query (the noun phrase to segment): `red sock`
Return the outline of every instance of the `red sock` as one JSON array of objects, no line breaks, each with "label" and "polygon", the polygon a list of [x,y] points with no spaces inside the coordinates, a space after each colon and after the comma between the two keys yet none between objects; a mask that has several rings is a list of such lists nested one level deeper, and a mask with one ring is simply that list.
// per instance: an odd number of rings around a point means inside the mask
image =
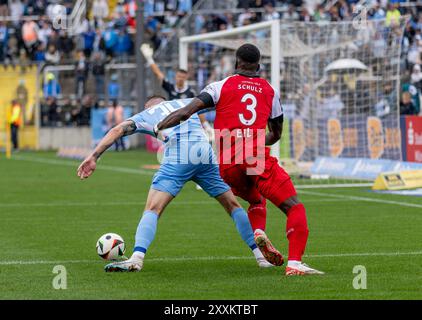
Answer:
[{"label": "red sock", "polygon": [[306,213],[305,208],[303,204],[299,204],[292,207],[287,213],[286,235],[289,241],[289,255],[288,260],[301,261],[302,256],[304,253],[308,237],[309,231],[307,225]]},{"label": "red sock", "polygon": [[265,231],[266,225],[266,216],[267,212],[266,207],[266,199],[262,197],[261,203],[250,205],[248,209],[248,217],[253,230],[254,232],[256,229],[260,229],[264,231]]}]

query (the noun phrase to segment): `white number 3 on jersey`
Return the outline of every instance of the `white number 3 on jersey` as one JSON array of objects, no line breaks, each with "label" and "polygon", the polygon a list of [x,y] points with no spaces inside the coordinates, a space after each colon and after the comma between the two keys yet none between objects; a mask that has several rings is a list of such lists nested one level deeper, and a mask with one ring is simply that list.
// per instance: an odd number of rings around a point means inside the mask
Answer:
[{"label": "white number 3 on jersey", "polygon": [[243,114],[239,114],[239,118],[241,123],[245,125],[249,126],[253,125],[256,120],[257,116],[256,110],[255,109],[257,106],[257,100],[255,96],[249,93],[243,96],[241,100],[242,103],[250,103],[246,105],[246,109],[251,112],[252,116],[251,118],[247,120]]}]

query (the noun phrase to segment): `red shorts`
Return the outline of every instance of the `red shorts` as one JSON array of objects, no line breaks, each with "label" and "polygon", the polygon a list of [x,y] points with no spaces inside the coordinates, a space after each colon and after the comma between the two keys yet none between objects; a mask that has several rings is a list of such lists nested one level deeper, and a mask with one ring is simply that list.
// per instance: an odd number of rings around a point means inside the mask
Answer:
[{"label": "red shorts", "polygon": [[278,207],[286,200],[289,198],[298,195],[288,173],[279,165],[277,159],[268,155],[265,160],[265,169],[261,174],[255,175],[247,175],[247,166],[243,164],[240,164],[228,167],[222,166],[220,164],[220,173],[223,179],[232,189],[233,193],[252,204],[261,202],[261,198],[262,196],[270,201]]}]

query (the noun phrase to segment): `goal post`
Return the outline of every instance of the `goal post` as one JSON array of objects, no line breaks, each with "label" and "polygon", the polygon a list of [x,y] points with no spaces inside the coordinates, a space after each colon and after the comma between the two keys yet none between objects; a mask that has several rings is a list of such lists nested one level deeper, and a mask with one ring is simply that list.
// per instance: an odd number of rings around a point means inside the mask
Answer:
[{"label": "goal post", "polygon": [[[231,36],[237,37],[241,35],[249,34],[260,31],[263,31],[269,34],[270,41],[267,41],[267,35],[264,41],[260,41],[260,39],[250,40],[249,41],[255,44],[261,51],[262,56],[265,56],[270,59],[270,81],[273,87],[280,92],[280,64],[281,60],[280,37],[280,20],[272,20],[227,30],[219,31],[196,35],[182,37],[179,41],[179,66],[181,69],[188,70],[189,62],[189,45],[194,43],[203,42],[209,43],[218,42],[219,45],[228,49],[235,50],[246,41],[244,40],[229,41],[221,44],[221,39],[228,38],[229,40]],[[280,143],[278,142],[271,147],[271,154],[279,159],[280,157]],[[223,79],[215,79],[219,81]]]},{"label": "goal post", "polygon": [[393,24],[385,19],[370,20],[358,25],[352,21],[332,22],[282,22],[278,20],[268,21],[231,29],[182,37],[179,41],[179,66],[189,71],[192,82],[199,91],[209,83],[221,80],[233,74],[235,62],[234,51],[244,43],[254,43],[261,51],[261,76],[266,79],[279,91],[284,112],[284,127],[281,141],[272,147],[271,154],[278,158],[297,184],[324,185],[355,185],[357,181],[367,183],[374,180],[380,172],[396,165],[402,161],[402,154],[399,99],[402,93],[400,68],[402,54],[401,45],[407,17],[403,17]]}]

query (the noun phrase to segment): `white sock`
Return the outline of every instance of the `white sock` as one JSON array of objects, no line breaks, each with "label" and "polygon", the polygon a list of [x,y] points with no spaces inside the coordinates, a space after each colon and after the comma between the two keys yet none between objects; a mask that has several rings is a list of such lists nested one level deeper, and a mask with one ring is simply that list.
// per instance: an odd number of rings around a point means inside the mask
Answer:
[{"label": "white sock", "polygon": [[288,265],[286,266],[291,267],[296,267],[301,264],[301,261],[289,260],[288,263]]},{"label": "white sock", "polygon": [[265,257],[263,255],[259,248],[256,248],[252,250],[252,251],[254,255],[257,260]]},{"label": "white sock", "polygon": [[136,260],[143,260],[145,256],[145,253],[137,251],[133,253],[131,259]]}]

